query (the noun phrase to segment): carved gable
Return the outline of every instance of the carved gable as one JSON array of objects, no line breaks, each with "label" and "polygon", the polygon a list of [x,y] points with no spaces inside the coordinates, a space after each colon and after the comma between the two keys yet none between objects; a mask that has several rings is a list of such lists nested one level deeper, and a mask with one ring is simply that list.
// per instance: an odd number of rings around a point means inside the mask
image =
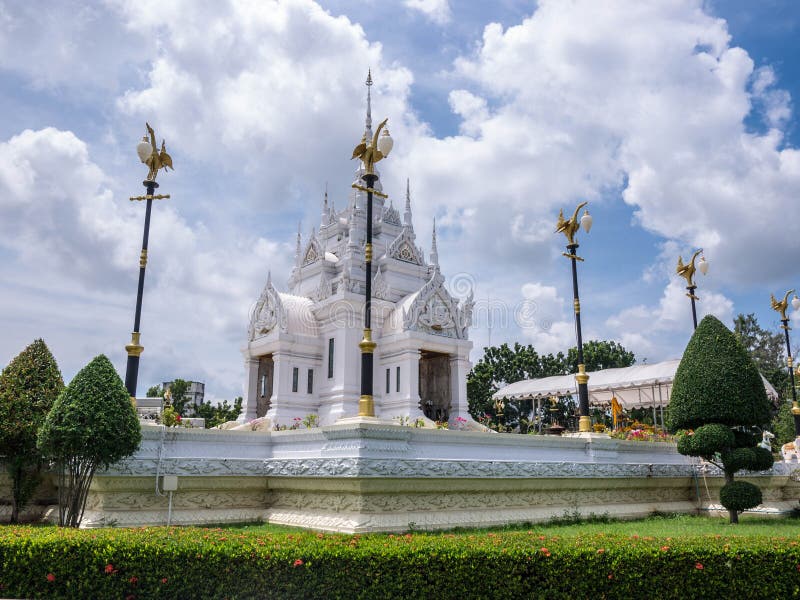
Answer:
[{"label": "carved gable", "polygon": [[392,205],[390,205],[384,209],[382,220],[386,223],[400,226],[402,224],[399,213]]},{"label": "carved gable", "polygon": [[391,258],[422,266],[425,264],[423,252],[414,244],[415,238],[413,233],[409,227],[404,227],[400,234],[387,248],[386,255]]},{"label": "carved gable", "polygon": [[460,339],[466,339],[471,321],[473,304],[471,296],[460,306],[457,300],[453,298],[444,285],[444,277],[437,270],[432,277],[418,293],[412,304],[404,312],[404,329],[422,331],[427,333]]},{"label": "carved gable", "polygon": [[315,235],[312,235],[303,254],[302,267],[314,263],[324,257],[324,251],[320,243]]},{"label": "carved gable", "polygon": [[248,330],[248,339],[252,341],[269,333],[276,328],[286,332],[288,329],[286,314],[279,295],[272,284],[270,277],[267,282],[252,313]]}]

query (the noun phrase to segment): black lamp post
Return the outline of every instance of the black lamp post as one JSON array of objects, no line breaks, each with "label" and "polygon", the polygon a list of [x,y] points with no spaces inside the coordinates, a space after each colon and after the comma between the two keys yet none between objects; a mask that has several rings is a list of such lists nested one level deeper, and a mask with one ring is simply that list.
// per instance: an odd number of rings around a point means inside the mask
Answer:
[{"label": "black lamp post", "polygon": [[[798,406],[797,393],[795,386],[795,373],[793,367],[793,360],[789,332],[791,328],[789,325],[789,319],[786,313],[789,304],[788,300],[789,296],[795,290],[788,290],[782,301],[778,302],[773,295],[771,298],[771,307],[781,314],[781,328],[784,330],[787,350],[787,362],[792,398],[792,414],[794,419],[795,433],[795,437],[800,437],[800,406]],[[796,294],[791,302],[792,306],[795,310],[800,310],[800,299]]]},{"label": "black lamp post", "polygon": [[155,180],[159,169],[172,168],[172,161],[165,149],[165,144],[163,140],[160,153],[157,148],[153,129],[146,123],[149,136],[145,136],[137,146],[137,153],[143,163],[149,167],[147,178],[142,182],[146,189],[146,195],[131,197],[131,201],[146,201],[146,208],[142,246],[139,263],[139,273],[136,304],[133,330],[130,344],[125,346],[128,355],[126,368],[125,385],[130,397],[135,400],[137,386],[140,357],[144,347],[140,344],[140,324],[143,293],[148,250],[148,243],[152,201],[160,199],[168,199],[170,195],[155,195],[155,189],[159,187]]},{"label": "black lamp post", "polygon": [[592,218],[586,209],[579,222],[578,215],[581,208],[585,206],[588,202],[582,202],[577,206],[570,220],[565,220],[563,214],[563,208],[560,212],[556,232],[564,233],[568,241],[567,252],[562,255],[571,260],[574,301],[574,306],[578,360],[578,372],[575,376],[578,385],[579,407],[579,432],[591,432],[591,418],[589,413],[588,384],[589,377],[586,373],[584,361],[577,272],[577,261],[584,261],[576,255],[576,251],[579,246],[575,239],[575,235],[581,226],[588,234],[592,225]]},{"label": "black lamp post", "polygon": [[[361,393],[359,401],[359,417],[375,417],[373,394],[373,356],[376,345],[371,336],[372,265],[372,257],[373,253],[372,242],[373,194],[386,198],[386,195],[374,189],[374,185],[378,178],[374,170],[374,164],[389,154],[393,145],[393,141],[385,126],[388,119],[384,119],[377,128],[372,140],[367,140],[366,135],[355,149],[352,158],[360,158],[363,163],[365,173],[361,176],[367,187],[353,183],[353,187],[367,193],[367,203],[365,257],[365,284],[364,329],[363,338],[359,344],[362,358],[361,370]],[[369,78],[367,85],[372,85]]]},{"label": "black lamp post", "polygon": [[[688,291],[686,295],[690,298],[691,302],[693,322],[694,329],[697,329],[697,319],[696,306],[695,302],[700,299],[694,293],[697,287],[694,278],[697,269],[705,276],[708,271],[708,263],[703,254],[703,249],[695,251],[688,264],[684,264],[680,255],[676,269],[676,273],[686,279]],[[700,260],[696,267],[694,264],[699,254]]]}]

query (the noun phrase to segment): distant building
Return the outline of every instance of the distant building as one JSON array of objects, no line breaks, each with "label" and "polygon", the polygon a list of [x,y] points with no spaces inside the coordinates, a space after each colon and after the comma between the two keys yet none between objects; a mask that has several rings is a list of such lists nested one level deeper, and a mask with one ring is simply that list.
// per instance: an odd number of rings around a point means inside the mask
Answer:
[{"label": "distant building", "polygon": [[[186,405],[197,407],[204,401],[204,390],[205,384],[202,382],[188,381],[189,387],[185,395],[189,400]],[[166,390],[170,388],[173,382],[172,381],[162,382],[162,389]]]}]

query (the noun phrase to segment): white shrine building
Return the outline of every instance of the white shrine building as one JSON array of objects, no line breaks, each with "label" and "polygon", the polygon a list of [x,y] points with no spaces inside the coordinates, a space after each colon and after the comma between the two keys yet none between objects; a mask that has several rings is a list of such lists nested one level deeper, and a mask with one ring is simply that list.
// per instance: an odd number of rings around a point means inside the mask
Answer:
[{"label": "white shrine building", "polygon": [[[311,413],[318,415],[322,426],[358,414],[361,361],[359,343],[362,339],[365,285],[366,193],[352,189],[345,210],[337,211],[325,192],[319,224],[304,241],[298,231],[294,265],[286,292],[278,291],[269,276],[250,318],[247,343],[243,350],[247,370],[246,399],[240,420],[247,421],[266,415],[273,425],[286,425]],[[373,393],[376,417],[383,419],[402,417],[453,421],[459,417],[470,420],[467,404],[466,378],[471,366],[469,356],[472,345],[468,335],[474,305],[472,296],[459,300],[448,292],[439,266],[434,222],[429,260],[417,244],[412,219],[411,194],[407,183],[403,214],[378,195],[373,195],[373,269],[372,336],[377,345],[374,354]],[[372,137],[369,79],[365,139]],[[363,186],[361,164],[352,182]],[[374,189],[383,189],[379,178]]]}]

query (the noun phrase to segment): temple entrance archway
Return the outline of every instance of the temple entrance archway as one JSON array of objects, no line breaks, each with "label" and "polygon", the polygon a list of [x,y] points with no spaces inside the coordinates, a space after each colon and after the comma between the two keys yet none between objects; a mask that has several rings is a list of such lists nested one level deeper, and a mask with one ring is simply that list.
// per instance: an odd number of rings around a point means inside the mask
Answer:
[{"label": "temple entrance archway", "polygon": [[450,412],[452,397],[450,382],[450,354],[422,350],[419,365],[419,380],[420,408],[426,417],[435,421],[448,421]]},{"label": "temple entrance archway", "polygon": [[257,397],[256,418],[262,417],[266,414],[270,407],[273,390],[273,386],[274,364],[272,354],[270,354],[259,357],[259,362],[256,397]]}]

